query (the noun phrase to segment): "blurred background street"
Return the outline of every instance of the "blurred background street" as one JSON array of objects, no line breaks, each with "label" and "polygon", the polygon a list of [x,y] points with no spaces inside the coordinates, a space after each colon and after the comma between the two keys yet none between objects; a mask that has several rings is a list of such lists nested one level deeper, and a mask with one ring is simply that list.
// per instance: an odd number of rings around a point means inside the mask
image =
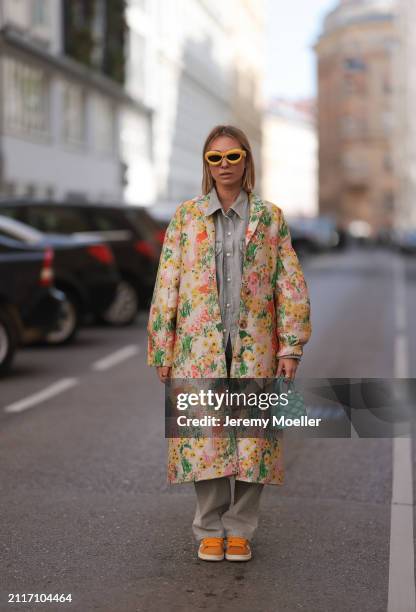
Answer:
[{"label": "blurred background street", "polygon": [[[166,227],[179,203],[201,193],[202,146],[209,129],[222,122],[239,126],[249,136],[256,164],[256,193],[280,206],[287,217],[294,247],[302,263],[311,298],[312,334],[296,376],[315,378],[415,378],[416,366],[416,205],[415,39],[416,5],[412,0],[292,0],[290,6],[269,0],[0,0],[0,447],[1,549],[0,610],[61,610],[120,612],[161,610],[364,611],[412,612],[416,609],[414,577],[414,438],[301,439],[285,431],[285,486],[266,487],[251,564],[205,564],[197,559],[191,529],[195,498],[191,485],[169,486],[166,481],[166,442],[164,438],[164,387],[146,364],[148,311]],[[72,593],[72,603],[8,603],[8,593]]]},{"label": "blurred background street", "polygon": [[[387,610],[389,568],[390,512],[392,489],[392,439],[298,439],[285,432],[286,481],[283,487],[266,487],[254,559],[249,566],[209,566],[196,559],[191,531],[194,495],[192,486],[173,486],[166,484],[163,409],[164,388],[146,365],[146,316],[140,316],[133,329],[109,330],[96,325],[83,331],[75,345],[69,348],[30,348],[19,353],[12,375],[2,383],[1,431],[2,499],[2,592],[50,592],[72,592],[74,610],[251,610]],[[395,268],[391,255],[382,249],[371,252],[364,261],[361,249],[353,249],[344,255],[317,255],[304,266],[315,309],[316,333],[298,371],[298,376],[323,377],[392,377],[395,364],[395,307],[393,291]],[[410,313],[415,300],[416,262],[398,258],[406,277],[405,307]],[[414,375],[416,364],[416,332],[409,326],[409,375]]]}]

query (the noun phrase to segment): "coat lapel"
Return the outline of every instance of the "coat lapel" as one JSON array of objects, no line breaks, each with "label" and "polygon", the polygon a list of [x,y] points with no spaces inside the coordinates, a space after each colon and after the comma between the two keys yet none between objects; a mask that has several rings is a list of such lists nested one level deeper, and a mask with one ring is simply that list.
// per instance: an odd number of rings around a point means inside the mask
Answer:
[{"label": "coat lapel", "polygon": [[257,228],[258,223],[266,207],[262,200],[256,194],[252,192],[249,197],[249,221],[246,232],[245,239],[245,245],[247,249],[248,244],[255,232]]}]

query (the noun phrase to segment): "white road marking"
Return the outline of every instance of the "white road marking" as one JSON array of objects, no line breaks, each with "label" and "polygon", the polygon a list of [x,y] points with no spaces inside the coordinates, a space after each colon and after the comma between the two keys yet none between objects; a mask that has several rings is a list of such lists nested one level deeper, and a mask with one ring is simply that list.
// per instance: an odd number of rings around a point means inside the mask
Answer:
[{"label": "white road marking", "polygon": [[119,363],[131,357],[136,354],[140,351],[140,345],[129,345],[118,350],[104,358],[101,359],[93,363],[91,367],[97,371],[102,371],[106,370]]},{"label": "white road marking", "polygon": [[4,409],[5,412],[10,413],[15,413],[20,412],[29,408],[61,393],[71,387],[76,385],[79,382],[77,378],[66,378],[59,380],[48,387],[23,399],[8,405]]},{"label": "white road marking", "polygon": [[[388,612],[414,612],[416,608],[414,562],[413,509],[412,445],[412,439],[394,437],[392,453],[393,469],[390,538],[389,578],[388,595]],[[394,260],[394,273],[393,294],[395,298],[395,359],[394,368],[395,378],[405,378],[409,377],[408,364],[408,343],[406,331],[405,288],[404,266],[403,260],[397,256]]]}]

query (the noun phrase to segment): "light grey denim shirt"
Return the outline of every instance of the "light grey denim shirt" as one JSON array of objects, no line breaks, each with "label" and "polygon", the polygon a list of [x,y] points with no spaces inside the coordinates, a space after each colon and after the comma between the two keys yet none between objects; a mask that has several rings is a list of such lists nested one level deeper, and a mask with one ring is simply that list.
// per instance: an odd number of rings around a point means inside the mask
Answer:
[{"label": "light grey denim shirt", "polygon": [[238,329],[242,274],[245,249],[245,235],[249,219],[249,202],[247,192],[241,189],[239,194],[226,213],[219,199],[214,185],[209,193],[210,197],[209,205],[206,211],[206,216],[213,214],[215,227],[215,241],[216,275],[221,313],[224,329],[223,336],[225,349],[230,335],[232,346],[234,345]]},{"label": "light grey denim shirt", "polygon": [[240,300],[243,259],[245,247],[245,236],[249,214],[249,206],[247,193],[242,189],[230,208],[225,212],[218,197],[215,187],[210,190],[210,202],[205,215],[214,214],[215,232],[216,275],[222,320],[224,327],[224,349],[227,345],[228,338],[231,334],[231,343],[234,344],[238,328]]}]

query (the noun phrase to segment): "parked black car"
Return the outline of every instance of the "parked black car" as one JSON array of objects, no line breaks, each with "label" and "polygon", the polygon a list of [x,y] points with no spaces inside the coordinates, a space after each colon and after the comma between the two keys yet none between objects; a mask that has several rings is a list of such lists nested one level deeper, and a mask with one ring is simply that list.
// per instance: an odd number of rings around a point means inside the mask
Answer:
[{"label": "parked black car", "polygon": [[0,234],[0,374],[4,374],[10,367],[16,350],[19,345],[43,338],[45,334],[51,331],[59,324],[60,318],[63,314],[65,295],[54,287],[54,272],[53,268],[54,254],[53,248],[33,245],[26,245]]},{"label": "parked black car", "polygon": [[111,204],[59,202],[9,199],[0,202],[0,213],[17,219],[45,233],[74,234],[78,235],[94,233],[111,246],[121,278],[115,299],[108,309],[102,314],[102,318],[109,323],[120,325],[130,324],[135,320],[138,310],[149,306],[153,291],[163,239],[163,233],[144,207],[138,206]]},{"label": "parked black car", "polygon": [[65,294],[65,314],[62,318],[58,328],[48,333],[45,338],[49,344],[65,344],[74,338],[79,327],[88,320],[89,315],[100,316],[109,306],[113,301],[120,279],[111,249],[105,244],[94,236],[90,237],[85,236],[76,238],[52,234],[46,235],[33,228],[13,219],[0,215],[0,236],[12,239],[22,244],[46,247],[50,245],[54,249],[55,286]]}]

